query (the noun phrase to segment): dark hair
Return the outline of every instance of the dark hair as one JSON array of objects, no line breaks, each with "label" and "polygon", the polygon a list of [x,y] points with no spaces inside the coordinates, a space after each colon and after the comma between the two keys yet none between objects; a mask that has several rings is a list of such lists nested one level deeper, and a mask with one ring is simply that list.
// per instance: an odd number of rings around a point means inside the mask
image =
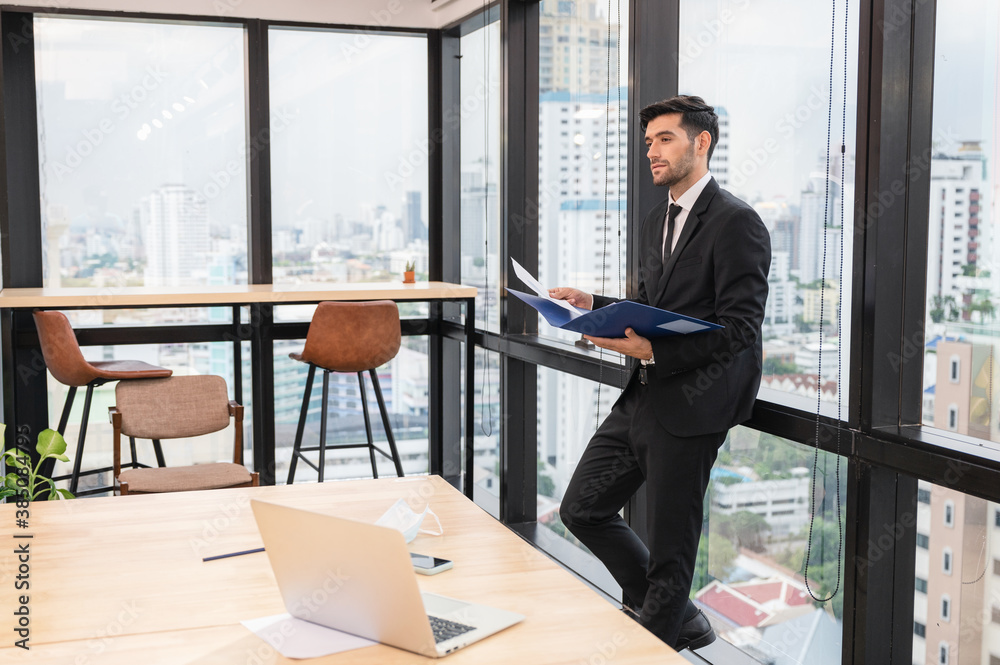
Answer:
[{"label": "dark hair", "polygon": [[709,147],[707,157],[709,162],[718,142],[719,130],[718,119],[713,106],[708,105],[700,96],[679,95],[646,106],[638,113],[643,133],[651,121],[660,116],[668,114],[681,114],[680,126],[686,130],[689,140],[693,141],[702,131],[709,131],[711,138],[711,143]]}]

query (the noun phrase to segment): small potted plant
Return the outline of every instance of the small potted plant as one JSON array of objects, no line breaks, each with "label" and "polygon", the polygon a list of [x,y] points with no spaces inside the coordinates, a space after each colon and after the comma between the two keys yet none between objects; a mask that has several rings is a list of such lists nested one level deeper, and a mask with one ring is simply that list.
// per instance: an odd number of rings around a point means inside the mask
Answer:
[{"label": "small potted plant", "polygon": [[[42,463],[48,459],[53,459],[65,462],[70,461],[65,454],[67,446],[65,440],[57,431],[46,429],[38,435],[36,449],[39,458],[37,463],[32,466],[32,460],[28,454],[19,448],[14,448],[3,452],[2,459],[10,473],[0,478],[0,499],[15,496],[24,501],[43,499],[53,500],[74,498],[73,494],[64,489],[56,489],[54,481],[38,473]],[[6,425],[0,424],[0,442],[2,442]],[[19,440],[24,435],[18,435]]]},{"label": "small potted plant", "polygon": [[406,262],[404,270],[404,276],[403,283],[415,283],[415,265],[413,260]]}]

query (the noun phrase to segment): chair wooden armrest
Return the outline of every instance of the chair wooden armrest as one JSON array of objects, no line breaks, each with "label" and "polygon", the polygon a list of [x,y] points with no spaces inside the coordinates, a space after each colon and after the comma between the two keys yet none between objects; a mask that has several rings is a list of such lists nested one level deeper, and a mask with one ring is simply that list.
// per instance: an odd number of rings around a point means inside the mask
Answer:
[{"label": "chair wooden armrest", "polygon": [[228,405],[230,416],[234,418],[234,427],[235,431],[234,442],[234,453],[233,458],[235,463],[243,465],[243,429],[244,407],[234,400],[230,400]]},{"label": "chair wooden armrest", "polygon": [[108,408],[109,420],[113,427],[113,472],[112,495],[114,492],[114,484],[117,480],[119,476],[121,468],[121,433],[122,415],[115,405]]}]

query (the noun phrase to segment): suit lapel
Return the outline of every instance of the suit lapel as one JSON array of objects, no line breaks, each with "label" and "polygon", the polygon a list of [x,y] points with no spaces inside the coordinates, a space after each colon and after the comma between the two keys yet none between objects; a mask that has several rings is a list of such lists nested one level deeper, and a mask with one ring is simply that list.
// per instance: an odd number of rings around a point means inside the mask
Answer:
[{"label": "suit lapel", "polygon": [[686,218],[683,228],[670,256],[663,267],[661,276],[658,283],[657,294],[662,295],[665,291],[674,267],[688,242],[702,221],[701,217],[707,209],[712,199],[718,191],[719,187],[714,178],[708,182]]}]

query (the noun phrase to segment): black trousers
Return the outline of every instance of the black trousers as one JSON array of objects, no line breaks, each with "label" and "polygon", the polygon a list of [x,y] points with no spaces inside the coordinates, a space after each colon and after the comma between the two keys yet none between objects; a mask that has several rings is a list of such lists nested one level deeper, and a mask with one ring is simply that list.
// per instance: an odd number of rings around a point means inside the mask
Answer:
[{"label": "black trousers", "polygon": [[[640,623],[669,645],[675,646],[682,624],[698,610],[688,599],[694,571],[703,518],[703,504],[712,466],[726,435],[726,431],[694,437],[675,437],[663,429],[656,417],[657,410],[672,409],[673,405],[652,403],[647,388],[633,379],[588,444],[565,493],[559,513],[564,523],[607,567],[635,607],[641,606]],[[648,548],[617,513],[646,481]]]}]

